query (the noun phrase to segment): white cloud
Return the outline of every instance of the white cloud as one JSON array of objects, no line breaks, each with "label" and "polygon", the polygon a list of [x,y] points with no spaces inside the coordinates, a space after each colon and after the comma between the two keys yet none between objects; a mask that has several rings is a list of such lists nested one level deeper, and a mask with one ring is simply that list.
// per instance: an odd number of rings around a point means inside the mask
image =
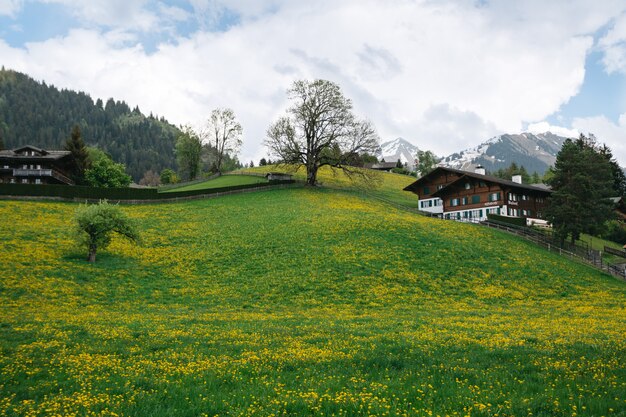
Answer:
[{"label": "white cloud", "polygon": [[19,10],[20,10],[22,6],[23,0],[0,0],[0,16],[5,16],[14,17]]},{"label": "white cloud", "polygon": [[570,129],[560,126],[551,125],[547,122],[543,121],[537,123],[529,124],[526,130],[527,131],[535,134],[549,132],[564,137],[571,138],[575,138],[579,137],[580,133],[577,129]]},{"label": "white cloud", "polygon": [[185,14],[176,10],[148,12],[144,0],[116,0],[110,8],[76,0],[55,0],[74,5],[76,12],[104,26],[117,22],[114,30],[71,30],[67,36],[27,45],[23,50],[0,44],[3,64],[62,87],[84,90],[94,97],[122,99],[177,123],[201,123],[215,106],[233,107],[244,128],[243,160],[258,159],[266,153],[261,145],[267,127],[287,107],[285,91],[295,78],[325,78],[339,83],[347,96],[353,100],[357,114],[373,121],[383,140],[401,136],[413,141],[421,148],[444,154],[470,147],[495,134],[519,131],[527,121],[542,120],[576,94],[583,81],[586,55],[594,43],[591,34],[615,16],[615,3],[608,0],[599,5],[586,2],[553,1],[541,8],[545,2],[525,2],[493,1],[478,9],[468,0],[415,3],[409,0],[382,2],[370,0],[320,1],[313,2],[232,0],[192,0],[194,13],[209,21],[224,14],[225,6],[240,17],[240,23],[222,32],[202,31],[159,45],[155,52],[147,53],[136,39],[130,21],[136,18],[140,27],[151,28],[169,14],[169,19],[185,19]]},{"label": "white cloud", "polygon": [[626,73],[626,13],[624,13],[615,19],[615,22],[611,29],[599,40],[598,45],[604,51],[603,63],[608,73],[619,72]]},{"label": "white cloud", "polygon": [[619,117],[617,124],[613,122],[604,116],[600,116],[585,118],[578,118],[573,121],[573,127],[585,134],[589,133],[594,134],[599,142],[607,144],[611,149],[614,156],[619,162],[621,166],[626,166],[626,112]]}]

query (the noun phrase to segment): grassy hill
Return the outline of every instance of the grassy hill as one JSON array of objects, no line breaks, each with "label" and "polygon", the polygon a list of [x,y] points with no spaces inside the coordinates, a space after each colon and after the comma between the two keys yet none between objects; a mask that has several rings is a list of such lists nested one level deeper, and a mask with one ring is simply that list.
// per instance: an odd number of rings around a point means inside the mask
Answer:
[{"label": "grassy hill", "polygon": [[[403,191],[403,188],[414,182],[416,178],[406,175],[368,170],[367,171],[372,180],[364,181],[356,175],[350,178],[339,169],[334,169],[328,166],[323,166],[318,173],[318,182],[324,186],[356,191],[397,204],[417,208],[418,204],[418,199],[416,195],[412,193]],[[297,169],[288,165],[269,165],[238,170],[240,174],[248,172],[256,174],[260,173],[277,172],[287,172],[292,174],[294,179],[302,181],[306,181],[306,170],[303,165]]]},{"label": "grassy hill", "polygon": [[239,416],[260,415],[520,416],[625,415],[626,395],[626,284],[493,230],[431,219],[401,211],[366,196],[330,189],[292,189],[252,193],[181,203],[123,207],[139,223],[145,242],[138,248],[118,240],[91,265],[84,262],[85,251],[74,246],[69,226],[76,204],[1,201],[0,259],[0,415]]}]

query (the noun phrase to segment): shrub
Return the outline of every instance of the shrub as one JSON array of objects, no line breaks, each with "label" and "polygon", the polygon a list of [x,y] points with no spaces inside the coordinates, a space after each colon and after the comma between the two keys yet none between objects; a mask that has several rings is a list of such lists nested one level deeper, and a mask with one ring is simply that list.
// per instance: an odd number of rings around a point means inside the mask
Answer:
[{"label": "shrub", "polygon": [[95,262],[97,249],[105,248],[111,243],[111,235],[114,232],[124,237],[133,242],[138,243],[139,239],[139,234],[132,220],[116,205],[110,205],[105,199],[98,204],[88,205],[89,204],[81,205],[76,211],[75,218],[79,240],[88,247],[88,262]]}]

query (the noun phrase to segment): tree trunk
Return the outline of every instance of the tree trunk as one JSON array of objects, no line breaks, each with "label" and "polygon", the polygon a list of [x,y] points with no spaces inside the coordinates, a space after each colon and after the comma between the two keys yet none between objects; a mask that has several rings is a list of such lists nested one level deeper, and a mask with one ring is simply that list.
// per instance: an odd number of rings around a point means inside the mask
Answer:
[{"label": "tree trunk", "polygon": [[88,262],[93,263],[95,263],[96,259],[96,246],[94,245],[89,245],[89,247]]},{"label": "tree trunk", "polygon": [[307,166],[307,185],[312,186],[316,186],[317,168],[313,166]]}]

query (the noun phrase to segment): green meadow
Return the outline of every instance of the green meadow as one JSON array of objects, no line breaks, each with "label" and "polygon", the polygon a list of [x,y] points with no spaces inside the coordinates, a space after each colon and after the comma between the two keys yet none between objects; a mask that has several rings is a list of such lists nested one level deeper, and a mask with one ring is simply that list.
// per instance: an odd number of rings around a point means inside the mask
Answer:
[{"label": "green meadow", "polygon": [[85,262],[86,250],[75,245],[71,225],[76,203],[1,201],[0,260],[0,416],[610,416],[626,416],[626,283],[494,230],[419,216],[393,207],[361,191],[301,188],[263,191],[180,203],[122,207],[137,223],[144,241],[138,247],[117,239],[92,265]]},{"label": "green meadow", "polygon": [[223,175],[219,177],[205,181],[179,187],[169,188],[161,192],[176,192],[198,190],[209,189],[214,188],[229,187],[241,185],[258,184],[268,183],[267,179],[263,177],[248,175]]}]

